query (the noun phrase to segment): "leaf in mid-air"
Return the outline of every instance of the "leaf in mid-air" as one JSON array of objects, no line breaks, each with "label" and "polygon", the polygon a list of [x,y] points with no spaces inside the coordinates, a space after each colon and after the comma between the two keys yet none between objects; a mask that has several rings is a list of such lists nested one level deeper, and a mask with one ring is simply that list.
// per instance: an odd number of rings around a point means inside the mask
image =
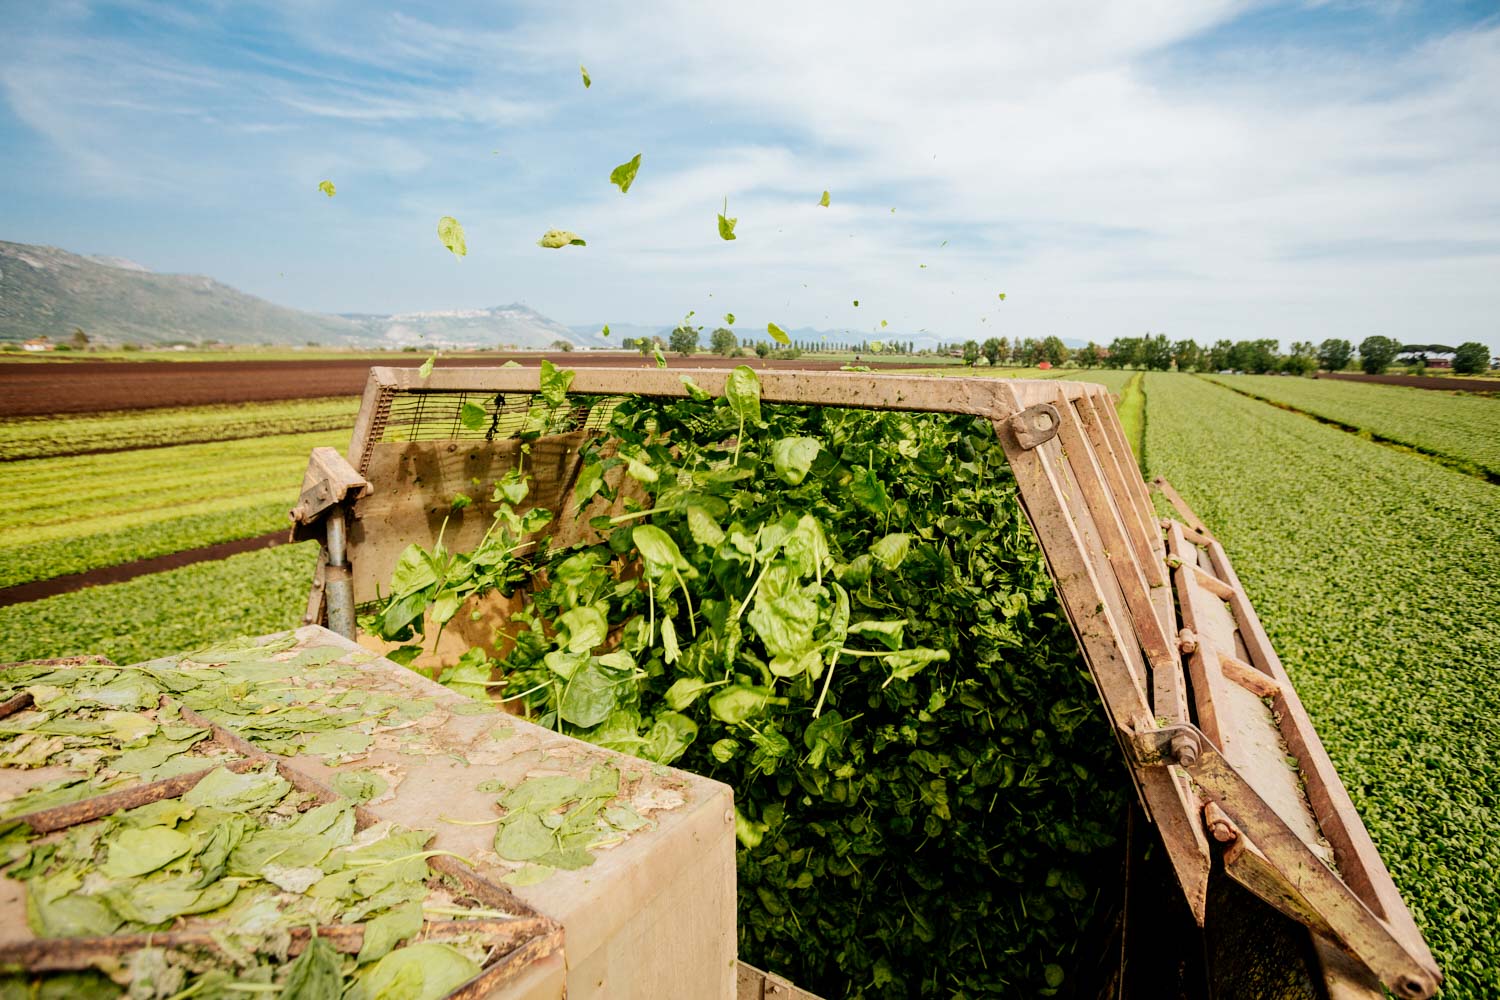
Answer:
[{"label": "leaf in mid-air", "polygon": [[614,168],[610,175],[610,182],[618,186],[622,194],[628,192],[635,178],[639,168],[642,156],[639,152],[630,160]]},{"label": "leaf in mid-air", "polygon": [[610,329],[607,323],[603,325],[602,332],[603,337],[610,337]]},{"label": "leaf in mid-air", "polygon": [[444,246],[457,256],[465,256],[467,252],[464,230],[460,223],[453,216],[444,216],[438,221],[437,230],[440,239]]},{"label": "leaf in mid-air", "polygon": [[778,343],[784,345],[789,345],[791,341],[787,333],[774,323],[767,323],[767,330],[770,336]]},{"label": "leaf in mid-air", "polygon": [[725,321],[727,325],[733,326],[735,322],[735,317],[733,313],[726,313],[724,317]]},{"label": "leaf in mid-air", "polygon": [[583,84],[587,90],[591,86],[591,78],[586,68],[581,63],[579,67]]},{"label": "leaf in mid-air", "polygon": [[1002,292],[998,294],[999,299],[1003,301],[1006,299],[1006,294]]},{"label": "leaf in mid-air", "polygon": [[884,349],[884,345],[882,341],[877,340],[870,342],[870,348],[873,352],[878,353]]},{"label": "leaf in mid-air", "polygon": [[738,219],[727,217],[727,197],[724,202],[724,210],[717,215],[718,232],[722,240],[728,241],[737,239],[734,230]]},{"label": "leaf in mid-air", "polygon": [[822,207],[830,207],[830,193],[828,190],[824,190],[818,204]]},{"label": "leaf in mid-air", "polygon": [[859,305],[859,300],[856,299],[852,301],[854,307],[858,307]]},{"label": "leaf in mid-air", "polygon": [[436,351],[434,351],[423,363],[419,368],[419,376],[424,379],[430,375],[433,369],[436,358]]},{"label": "leaf in mid-air", "polygon": [[460,407],[460,421],[467,430],[482,430],[489,421],[488,415],[484,407],[474,403],[465,401]]},{"label": "leaf in mid-air", "polygon": [[666,368],[668,363],[666,358],[659,346],[653,345],[653,352],[655,363],[658,368]]},{"label": "leaf in mid-air", "polygon": [[318,189],[327,196],[331,198],[336,194],[336,188],[332,181],[325,179],[318,184]]},{"label": "leaf in mid-air", "polygon": [[880,320],[880,326],[883,330],[888,325],[886,320]]},{"label": "leaf in mid-air", "polygon": [[570,231],[553,229],[547,231],[538,241],[538,245],[545,248],[559,248],[571,245],[586,246],[586,242],[576,234]]}]

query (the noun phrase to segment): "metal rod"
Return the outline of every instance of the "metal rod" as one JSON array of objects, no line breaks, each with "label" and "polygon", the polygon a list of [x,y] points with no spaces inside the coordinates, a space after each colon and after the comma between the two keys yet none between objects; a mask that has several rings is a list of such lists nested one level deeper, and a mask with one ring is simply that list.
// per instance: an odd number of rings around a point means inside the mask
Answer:
[{"label": "metal rod", "polygon": [[327,561],[325,590],[326,594],[328,627],[338,634],[350,639],[355,638],[355,612],[351,577],[346,558],[344,509],[342,505],[336,505],[325,515]]}]

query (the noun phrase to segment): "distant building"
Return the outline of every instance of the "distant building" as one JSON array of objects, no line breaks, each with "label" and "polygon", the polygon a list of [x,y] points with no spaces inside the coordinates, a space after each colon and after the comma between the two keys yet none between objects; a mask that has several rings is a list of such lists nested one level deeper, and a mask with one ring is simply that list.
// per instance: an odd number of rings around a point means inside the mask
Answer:
[{"label": "distant building", "polygon": [[22,343],[22,349],[29,352],[38,352],[51,351],[55,350],[55,346],[46,335],[27,340]]}]

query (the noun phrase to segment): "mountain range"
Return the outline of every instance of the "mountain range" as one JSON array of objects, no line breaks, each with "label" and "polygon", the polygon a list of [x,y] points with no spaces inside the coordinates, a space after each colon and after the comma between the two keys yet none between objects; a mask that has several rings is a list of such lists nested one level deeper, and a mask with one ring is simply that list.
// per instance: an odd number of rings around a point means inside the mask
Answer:
[{"label": "mountain range", "polygon": [[[0,344],[44,336],[61,343],[81,329],[94,343],[110,346],[220,343],[234,345],[281,344],[400,348],[406,346],[545,349],[562,340],[584,348],[624,348],[641,337],[668,337],[675,324],[612,323],[609,338],[602,335],[603,323],[566,326],[521,303],[477,309],[454,309],[385,314],[350,313],[331,315],[286,308],[245,293],[206,276],[158,273],[122,257],[80,255],[52,247],[0,241]],[[805,327],[787,331],[795,341],[845,343],[874,339],[866,333]],[[884,338],[932,347],[941,337],[924,331],[914,334],[892,330]],[[750,339],[767,339],[758,331],[739,327],[736,332]],[[705,348],[713,324],[707,324],[699,340]]]}]

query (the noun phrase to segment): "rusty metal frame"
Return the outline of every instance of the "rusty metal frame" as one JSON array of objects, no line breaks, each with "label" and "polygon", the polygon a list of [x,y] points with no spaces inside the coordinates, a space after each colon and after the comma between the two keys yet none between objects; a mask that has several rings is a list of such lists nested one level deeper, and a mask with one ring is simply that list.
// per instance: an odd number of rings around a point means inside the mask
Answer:
[{"label": "rusty metal frame", "polygon": [[[1022,501],[1147,813],[1156,824],[1192,913],[1202,923],[1213,856],[1207,835],[1231,844],[1225,854],[1231,874],[1332,942],[1318,941],[1327,980],[1366,988],[1372,972],[1400,996],[1419,1000],[1434,993],[1442,977],[1356,813],[1218,542],[1167,483],[1156,483],[1188,521],[1193,538],[1163,530],[1106,389],[1092,383],[778,370],[759,372],[762,403],[970,414],[990,421],[1014,472]],[[1225,683],[1263,690],[1280,707],[1283,737],[1304,766],[1311,808],[1337,862],[1336,874],[1224,756],[1216,724]],[[348,455],[359,476],[365,475],[397,394],[458,391],[536,393],[540,388],[537,368],[438,368],[424,378],[416,368],[374,368],[370,373]],[[570,396],[688,397],[685,377],[719,396],[730,373],[722,369],[575,369]],[[1206,600],[1220,601],[1233,614],[1246,653],[1204,642],[1197,626]],[[1186,547],[1207,546],[1188,567]]]}]

